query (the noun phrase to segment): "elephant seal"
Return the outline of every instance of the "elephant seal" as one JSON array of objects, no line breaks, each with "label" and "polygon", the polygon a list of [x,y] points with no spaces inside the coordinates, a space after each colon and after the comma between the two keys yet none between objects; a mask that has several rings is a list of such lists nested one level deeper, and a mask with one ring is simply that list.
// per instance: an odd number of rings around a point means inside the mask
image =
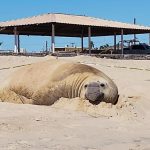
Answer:
[{"label": "elephant seal", "polygon": [[57,60],[50,60],[38,63],[37,63],[22,67],[15,72],[14,73],[9,80],[9,82],[5,88],[0,92],[0,98],[4,101],[12,102],[17,103],[27,103],[39,105],[51,105],[61,97],[68,98],[72,98],[79,97],[83,99],[89,100],[91,103],[96,104],[100,103],[102,101],[109,103],[115,104],[118,99],[118,91],[117,87],[113,81],[106,75],[102,72],[97,69],[93,68],[93,67],[82,64],[63,61]]}]

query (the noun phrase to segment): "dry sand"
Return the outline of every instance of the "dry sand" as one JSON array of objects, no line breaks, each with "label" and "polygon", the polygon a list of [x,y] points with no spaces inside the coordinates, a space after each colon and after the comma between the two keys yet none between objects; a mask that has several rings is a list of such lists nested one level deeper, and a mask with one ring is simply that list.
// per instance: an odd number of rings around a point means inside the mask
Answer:
[{"label": "dry sand", "polygon": [[[110,104],[102,103],[98,106],[94,106],[88,103],[88,101],[80,101],[79,98],[69,99],[62,98],[52,106],[44,106],[24,105],[5,103],[0,102],[0,150],[78,150],[121,150],[150,150],[150,92],[150,61],[124,60],[117,60],[103,59],[85,56],[77,56],[79,57],[63,58],[58,58],[85,64],[92,66],[101,70],[114,80],[118,87],[120,96],[118,104],[114,106]],[[9,57],[0,56],[0,88],[7,82],[7,78],[12,72],[25,65],[49,59],[55,59],[48,56],[43,58],[29,57],[17,57],[15,56]]]}]

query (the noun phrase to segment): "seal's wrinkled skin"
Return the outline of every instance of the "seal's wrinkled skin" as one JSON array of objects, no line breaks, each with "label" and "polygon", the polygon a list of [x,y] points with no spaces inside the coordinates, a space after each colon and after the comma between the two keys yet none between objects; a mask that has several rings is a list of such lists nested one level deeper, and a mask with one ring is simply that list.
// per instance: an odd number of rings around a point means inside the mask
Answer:
[{"label": "seal's wrinkled skin", "polygon": [[100,71],[92,67],[86,65],[56,60],[47,61],[38,63],[23,67],[14,73],[10,80],[9,84],[0,92],[0,98],[4,101],[12,102],[17,103],[27,103],[41,105],[51,105],[61,97],[70,98],[80,97],[81,99],[85,99],[89,101],[94,104],[98,104],[102,101],[109,103],[115,104],[118,99],[118,90],[114,82],[110,78]]}]

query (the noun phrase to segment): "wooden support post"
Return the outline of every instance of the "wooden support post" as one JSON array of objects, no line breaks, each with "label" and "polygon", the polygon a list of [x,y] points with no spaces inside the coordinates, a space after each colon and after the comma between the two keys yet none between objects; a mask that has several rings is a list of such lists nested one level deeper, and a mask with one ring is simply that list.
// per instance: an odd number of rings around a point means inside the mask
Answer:
[{"label": "wooden support post", "polygon": [[46,54],[48,54],[48,42],[46,40],[45,47]]},{"label": "wooden support post", "polygon": [[150,32],[149,34],[149,47],[150,45]]},{"label": "wooden support post", "polygon": [[14,49],[14,53],[18,53],[18,44],[17,31],[17,27],[14,27],[14,41],[15,39],[14,44],[15,44]]},{"label": "wooden support post", "polygon": [[121,30],[121,51],[122,57],[124,54],[124,52],[123,47],[124,49],[123,36],[124,32],[122,28]]},{"label": "wooden support post", "polygon": [[15,53],[20,53],[20,38],[18,30],[17,32],[17,27],[14,27],[14,34],[15,42],[14,40],[15,45],[14,50]]},{"label": "wooden support post", "polygon": [[84,30],[82,26],[81,40],[81,49],[83,52],[84,48]]},{"label": "wooden support post", "polygon": [[114,33],[114,51],[116,51],[116,33]]},{"label": "wooden support post", "polygon": [[52,53],[55,53],[55,26],[56,25],[52,24],[52,32],[51,43],[51,47]]},{"label": "wooden support post", "polygon": [[83,35],[81,37],[81,50],[83,51],[84,50],[84,46]]},{"label": "wooden support post", "polygon": [[20,53],[20,37],[18,31],[17,33],[17,41],[18,53]]},{"label": "wooden support post", "polygon": [[88,39],[89,51],[89,55],[91,55],[91,27],[89,25],[88,30]]}]

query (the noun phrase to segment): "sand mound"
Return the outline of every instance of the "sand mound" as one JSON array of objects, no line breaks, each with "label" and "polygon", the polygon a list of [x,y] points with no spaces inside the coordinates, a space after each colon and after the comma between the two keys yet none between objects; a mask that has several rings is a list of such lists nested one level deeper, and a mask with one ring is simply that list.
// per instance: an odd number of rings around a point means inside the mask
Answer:
[{"label": "sand mound", "polygon": [[[99,117],[106,117],[108,118],[113,117],[117,117],[129,120],[134,120],[138,118],[139,119],[144,118],[144,115],[142,109],[144,109],[145,106],[144,103],[142,108],[141,105],[138,101],[139,101],[139,97],[129,97],[121,96],[119,99],[117,104],[115,105],[113,105],[110,103],[101,102],[100,104],[96,105],[91,104],[89,101],[80,99],[80,98],[69,99],[67,98],[61,98],[57,101],[51,106],[48,106],[57,109],[62,109],[74,111],[78,111],[83,112],[91,116],[96,118]],[[137,104],[139,104],[140,105],[140,108],[139,108]],[[8,100],[4,101],[7,102],[7,101]],[[13,103],[13,100],[12,101]]]},{"label": "sand mound", "polygon": [[118,103],[115,105],[113,105],[109,103],[102,102],[98,105],[94,105],[90,103],[86,100],[82,100],[78,98],[71,99],[63,98],[59,99],[52,107],[62,109],[62,108],[64,109],[78,111],[84,112],[91,116],[96,117],[116,117],[123,118],[128,120],[132,119],[136,119],[138,116],[138,119],[143,117],[136,106],[138,99],[137,97],[129,97],[121,96],[119,99]]}]

